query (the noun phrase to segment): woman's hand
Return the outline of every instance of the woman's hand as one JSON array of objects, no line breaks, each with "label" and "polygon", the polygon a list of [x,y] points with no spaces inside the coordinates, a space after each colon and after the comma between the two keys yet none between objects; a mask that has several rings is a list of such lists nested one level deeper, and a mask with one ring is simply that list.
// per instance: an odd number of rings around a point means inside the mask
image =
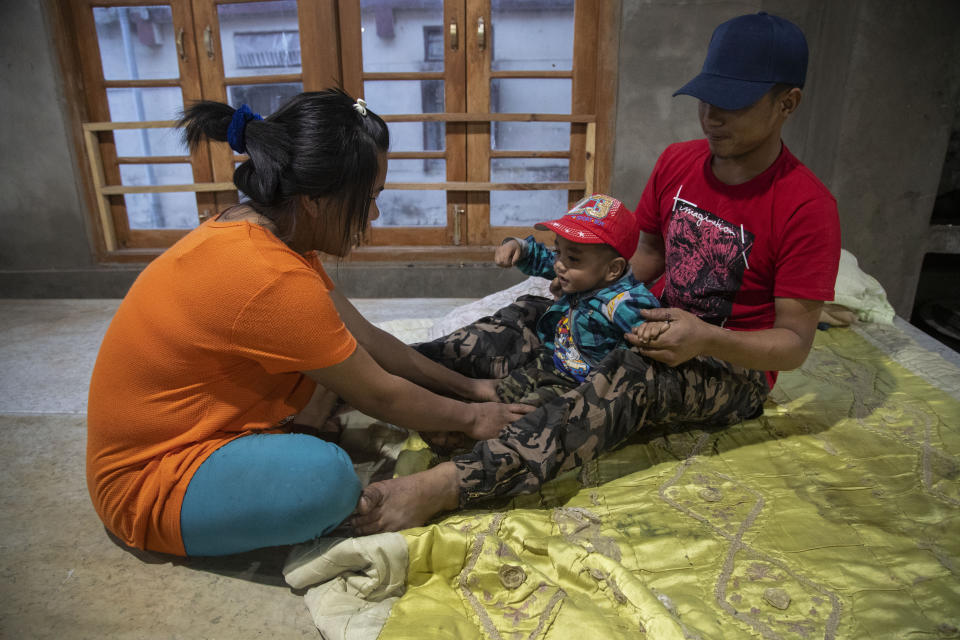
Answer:
[{"label": "woman's hand", "polygon": [[503,404],[495,402],[487,402],[469,405],[474,412],[472,426],[464,430],[465,435],[476,440],[495,439],[507,425],[533,411],[535,407],[523,404]]},{"label": "woman's hand", "polygon": [[644,324],[634,327],[630,333],[625,334],[627,342],[638,348],[641,354],[674,367],[704,353],[709,336],[710,326],[691,313],[675,308],[642,309],[641,314],[647,320]]},{"label": "woman's hand", "polygon": [[497,266],[504,268],[508,268],[513,266],[518,262],[522,255],[522,247],[517,240],[512,238],[507,240],[496,249],[494,259]]},{"label": "woman's hand", "polygon": [[499,402],[499,398],[496,392],[500,380],[496,379],[470,379],[466,390],[465,399],[471,400],[477,402]]}]

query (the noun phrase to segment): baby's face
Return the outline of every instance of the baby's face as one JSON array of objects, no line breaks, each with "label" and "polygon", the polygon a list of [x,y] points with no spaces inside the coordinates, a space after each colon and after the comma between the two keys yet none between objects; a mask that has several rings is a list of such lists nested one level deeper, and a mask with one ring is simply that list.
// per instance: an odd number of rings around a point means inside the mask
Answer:
[{"label": "baby's face", "polygon": [[568,294],[582,292],[609,285],[617,278],[610,278],[611,263],[620,256],[606,244],[586,244],[576,243],[556,235],[555,246],[557,256],[554,266],[563,293]]}]

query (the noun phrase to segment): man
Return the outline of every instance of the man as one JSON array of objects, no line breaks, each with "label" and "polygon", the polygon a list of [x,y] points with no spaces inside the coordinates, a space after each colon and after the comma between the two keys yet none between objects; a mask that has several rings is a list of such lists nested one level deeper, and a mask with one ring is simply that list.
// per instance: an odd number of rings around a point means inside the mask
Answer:
[{"label": "man", "polygon": [[[665,308],[642,311],[647,321],[626,336],[636,350],[619,349],[610,354],[584,383],[508,426],[497,439],[478,442],[470,456],[456,457],[425,472],[372,485],[364,491],[352,522],[359,534],[417,526],[438,512],[459,507],[486,496],[531,492],[550,479],[614,447],[645,425],[728,425],[760,415],[777,371],[800,367],[810,350],[823,301],[831,300],[839,263],[840,237],[836,204],[829,192],[783,145],[780,130],[801,102],[808,57],[806,40],[799,28],[782,18],[763,13],[737,17],[720,25],[713,34],[702,72],[677,92],[699,98],[699,117],[706,139],[671,145],[660,157],[636,211],[643,232],[631,265],[638,280],[655,284]],[[494,316],[418,348],[426,355],[467,375],[499,378],[531,357],[538,344],[532,327],[550,301],[523,297]]]}]

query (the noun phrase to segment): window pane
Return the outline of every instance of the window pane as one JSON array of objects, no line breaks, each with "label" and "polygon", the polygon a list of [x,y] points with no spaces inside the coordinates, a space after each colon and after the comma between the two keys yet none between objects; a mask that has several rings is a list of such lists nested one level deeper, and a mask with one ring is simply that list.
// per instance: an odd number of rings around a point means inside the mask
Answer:
[{"label": "window pane", "polygon": [[393,159],[389,160],[386,182],[444,182],[446,177],[445,159]]},{"label": "window pane", "polygon": [[179,77],[176,43],[170,6],[139,6],[135,7],[94,7],[93,12],[105,80],[174,79]]},{"label": "window pane", "polygon": [[390,132],[390,151],[407,151],[444,150],[444,143],[445,123],[441,122],[430,123],[408,122],[391,122],[387,125]]},{"label": "window pane", "polygon": [[407,0],[361,0],[361,31],[363,70],[369,72],[443,71],[444,36],[442,0],[422,0],[412,3]]},{"label": "window pane", "polygon": [[395,81],[364,81],[364,98],[370,108],[379,115],[421,113],[436,113],[444,111],[444,93],[442,80],[399,80]]},{"label": "window pane", "polygon": [[[444,85],[442,80],[413,80],[411,81],[368,81],[364,83],[364,96],[369,107],[380,115],[394,114],[439,113],[444,111]],[[393,123],[387,123],[390,131],[390,150],[400,151],[443,150],[445,146],[445,122],[407,123]]]},{"label": "window pane", "polygon": [[147,88],[110,88],[106,89],[111,121],[134,121],[173,120],[180,117],[180,112],[183,107],[182,90],[178,87],[151,87]]},{"label": "window pane", "polygon": [[[193,193],[165,193],[125,194],[128,220],[132,229],[149,229],[194,228],[198,224],[196,199]],[[183,184],[192,184],[194,180],[190,164],[155,164],[135,165],[121,164],[120,168],[121,184],[125,186],[141,186]]]},{"label": "window pane", "polygon": [[194,193],[175,193],[143,194],[125,194],[124,199],[128,218],[131,229],[192,229],[198,225],[198,218],[196,200]]},{"label": "window pane", "polygon": [[495,182],[565,182],[569,180],[569,164],[566,159],[546,158],[496,158],[491,160],[491,179]]},{"label": "window pane", "polygon": [[303,91],[303,83],[278,83],[274,84],[238,85],[228,86],[228,101],[231,106],[238,108],[243,104],[248,104],[252,111],[265,117],[277,110],[290,99]]},{"label": "window pane", "polygon": [[493,150],[562,151],[569,151],[570,135],[570,123],[562,122],[493,122],[492,127],[491,146]]},{"label": "window pane", "polygon": [[194,180],[191,165],[178,163],[174,164],[163,163],[165,164],[123,164],[119,166],[121,178],[121,184],[125,186],[152,186],[161,185],[192,184]]},{"label": "window pane", "polygon": [[217,6],[225,77],[237,77],[301,73],[301,56],[297,4],[296,0],[277,0],[262,2],[223,4]]},{"label": "window pane", "polygon": [[491,113],[533,113],[566,114],[571,112],[572,104],[571,79],[539,78],[492,78],[490,90]]},{"label": "window pane", "polygon": [[493,54],[492,70],[572,70],[574,31],[574,0],[553,0],[545,2],[532,3],[527,0],[491,0],[491,10]]},{"label": "window pane", "polygon": [[568,192],[564,191],[490,191],[490,220],[491,226],[531,226],[535,223],[558,218],[566,213]]},{"label": "window pane", "polygon": [[[572,103],[571,90],[572,84],[569,79],[497,78],[491,80],[491,111],[497,113],[570,113]],[[495,122],[492,126],[491,145],[493,149],[506,150],[565,150],[569,149],[570,123],[562,122],[529,123],[515,122]]]},{"label": "window pane", "polygon": [[[176,87],[158,87],[154,88],[111,88],[106,90],[111,122],[138,122],[177,119],[183,106],[182,91]],[[132,130],[115,130],[113,133],[119,156],[188,155],[189,151],[182,141],[180,132],[174,129],[158,128]]]},{"label": "window pane", "polygon": [[377,200],[380,213],[380,217],[371,224],[377,227],[421,226],[446,226],[446,192],[441,190],[417,191],[409,190],[389,190],[381,193]]}]

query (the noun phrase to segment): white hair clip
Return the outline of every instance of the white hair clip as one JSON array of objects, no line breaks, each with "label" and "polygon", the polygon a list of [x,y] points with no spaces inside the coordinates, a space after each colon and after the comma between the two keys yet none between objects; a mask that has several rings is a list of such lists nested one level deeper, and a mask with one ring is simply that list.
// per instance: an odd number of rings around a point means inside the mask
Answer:
[{"label": "white hair clip", "polygon": [[365,116],[367,115],[367,107],[366,109],[367,103],[362,98],[358,98],[354,104],[353,107],[360,115]]}]

